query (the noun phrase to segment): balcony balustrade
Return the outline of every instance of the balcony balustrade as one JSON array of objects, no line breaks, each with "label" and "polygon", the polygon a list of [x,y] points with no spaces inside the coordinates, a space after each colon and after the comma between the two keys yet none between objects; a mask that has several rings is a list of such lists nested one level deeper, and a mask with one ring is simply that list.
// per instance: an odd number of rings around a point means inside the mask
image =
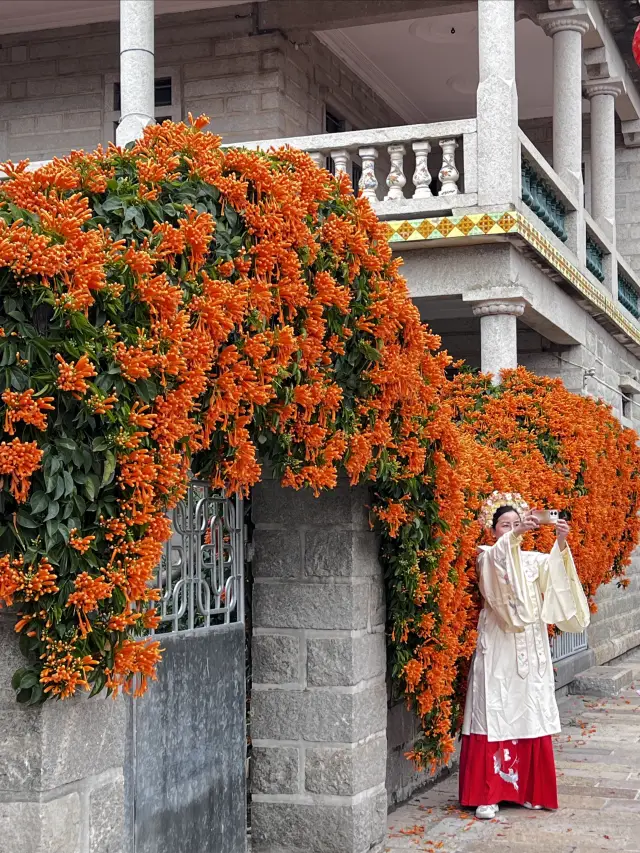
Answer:
[{"label": "balcony balustrade", "polygon": [[351,178],[354,164],[359,168],[359,185],[354,188],[370,200],[380,218],[393,218],[399,216],[423,216],[451,211],[457,208],[472,207],[477,204],[477,147],[475,119],[415,125],[303,137],[243,143],[244,147],[265,150],[288,145],[308,152],[319,166],[325,167],[328,161],[334,171],[347,173]]},{"label": "balcony balustrade", "polygon": [[624,274],[619,273],[618,278],[618,301],[635,319],[640,319],[640,291],[637,286],[630,281]]},{"label": "balcony balustrade", "polygon": [[526,158],[522,158],[521,166],[522,186],[522,200],[549,228],[561,241],[566,242],[568,237],[567,231],[565,226],[566,208],[560,199],[554,192],[551,186],[538,172],[535,167]]}]

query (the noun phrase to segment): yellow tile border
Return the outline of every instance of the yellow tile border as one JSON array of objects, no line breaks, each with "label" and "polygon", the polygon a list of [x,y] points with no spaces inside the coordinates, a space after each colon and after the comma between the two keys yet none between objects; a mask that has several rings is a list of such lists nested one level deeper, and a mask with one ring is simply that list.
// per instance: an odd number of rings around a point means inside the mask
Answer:
[{"label": "yellow tile border", "polygon": [[618,308],[613,299],[594,285],[541,233],[521,213],[511,210],[501,210],[484,213],[478,213],[455,216],[443,216],[414,220],[401,219],[386,222],[388,229],[388,240],[392,245],[420,241],[445,240],[480,237],[492,235],[519,235],[577,290],[605,314],[636,343],[640,346],[640,327],[629,320]]}]

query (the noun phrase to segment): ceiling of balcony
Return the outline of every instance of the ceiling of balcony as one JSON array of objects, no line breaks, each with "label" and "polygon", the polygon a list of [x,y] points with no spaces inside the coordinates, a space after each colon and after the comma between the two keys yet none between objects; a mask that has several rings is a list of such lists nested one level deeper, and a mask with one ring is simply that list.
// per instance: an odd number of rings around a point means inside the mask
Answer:
[{"label": "ceiling of balcony", "polygon": [[[11,33],[82,25],[119,19],[120,0],[0,0],[0,33]],[[242,4],[248,0],[156,0],[156,15]]]},{"label": "ceiling of balcony", "polygon": [[[447,120],[475,116],[475,101],[478,76],[477,12],[465,12],[459,14],[375,24],[318,32],[318,37],[382,95],[407,122]],[[522,19],[516,23],[516,70],[520,117],[525,120],[552,115],[552,40],[530,19]]]}]

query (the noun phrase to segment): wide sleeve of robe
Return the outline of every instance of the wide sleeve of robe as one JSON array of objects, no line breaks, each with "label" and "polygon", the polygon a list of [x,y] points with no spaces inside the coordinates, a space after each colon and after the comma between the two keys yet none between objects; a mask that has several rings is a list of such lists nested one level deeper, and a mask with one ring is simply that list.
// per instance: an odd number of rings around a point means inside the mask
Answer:
[{"label": "wide sleeve of robe", "polygon": [[563,632],[581,632],[590,624],[590,614],[588,602],[579,579],[571,552],[567,545],[561,552],[557,542],[549,555],[542,555],[538,563],[539,573],[539,583],[543,598],[541,617],[544,622],[550,625],[555,625]]},{"label": "wide sleeve of robe", "polygon": [[502,629],[507,632],[519,633],[524,631],[526,625],[538,621],[539,617],[536,613],[535,601],[523,570],[519,547],[520,538],[509,532],[496,541],[494,545],[482,549],[478,558],[478,574],[480,590],[486,604],[494,613]]}]

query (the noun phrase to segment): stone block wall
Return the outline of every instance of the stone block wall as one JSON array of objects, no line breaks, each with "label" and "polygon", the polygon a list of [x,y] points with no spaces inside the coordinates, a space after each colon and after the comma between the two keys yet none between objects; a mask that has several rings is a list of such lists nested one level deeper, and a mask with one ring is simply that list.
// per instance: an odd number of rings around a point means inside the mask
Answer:
[{"label": "stone block wall", "polygon": [[[356,128],[397,125],[403,121],[311,33],[300,33],[298,45],[279,32],[259,33],[255,3],[239,6],[156,17],[155,43],[156,77],[173,77],[173,107],[159,108],[160,114],[179,119],[204,113],[211,117],[211,130],[221,134],[226,142],[274,138],[323,132],[325,105]],[[89,150],[114,138],[113,85],[119,73],[119,37],[117,21],[81,27],[4,35],[0,52],[0,158],[40,160],[81,148]]]},{"label": "stone block wall", "polygon": [[385,731],[387,722],[384,588],[377,541],[367,522],[367,489],[352,489],[345,483],[315,499],[311,493],[283,489],[274,480],[266,480],[253,489],[254,540],[252,740],[252,842],[254,853],[365,853],[382,849],[387,807],[385,785],[387,746]]},{"label": "stone block wall", "polygon": [[617,245],[619,250],[629,262],[635,271],[640,271],[640,148],[628,148],[623,146],[620,138],[620,144],[616,151],[616,221]]},{"label": "stone block wall", "polygon": [[124,781],[126,709],[124,700],[82,698],[60,702],[52,700],[39,707],[27,707],[17,704],[11,685],[11,675],[24,664],[13,628],[15,621],[10,615],[0,612],[0,850],[4,853],[131,853],[125,843],[125,823]]}]

